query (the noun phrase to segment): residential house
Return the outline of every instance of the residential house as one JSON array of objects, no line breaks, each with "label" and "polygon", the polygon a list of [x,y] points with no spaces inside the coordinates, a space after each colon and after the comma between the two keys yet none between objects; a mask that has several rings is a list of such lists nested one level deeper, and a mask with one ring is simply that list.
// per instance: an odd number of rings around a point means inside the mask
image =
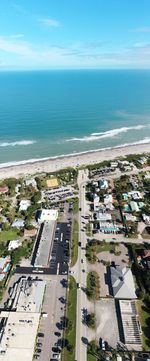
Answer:
[{"label": "residential house", "polygon": [[26,199],[20,201],[19,209],[20,213],[22,211],[26,211],[31,204],[31,201],[29,200],[24,200]]}]

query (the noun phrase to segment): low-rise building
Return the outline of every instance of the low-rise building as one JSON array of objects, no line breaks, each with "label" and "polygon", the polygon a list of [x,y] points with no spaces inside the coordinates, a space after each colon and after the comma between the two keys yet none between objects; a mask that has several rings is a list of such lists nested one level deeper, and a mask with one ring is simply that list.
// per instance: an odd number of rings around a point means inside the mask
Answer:
[{"label": "low-rise building", "polygon": [[48,222],[49,221],[56,221],[58,217],[58,210],[54,209],[43,209],[39,211],[38,212],[38,216],[37,214],[38,222],[41,223],[42,223],[46,221]]},{"label": "low-rise building", "polygon": [[9,192],[9,190],[8,186],[1,186],[0,189],[0,194],[5,194]]},{"label": "low-rise building", "polygon": [[31,229],[28,229],[30,230],[24,229],[24,238],[30,238],[35,237],[37,233],[37,229],[35,228]]},{"label": "low-rise building", "polygon": [[138,202],[132,201],[131,200],[130,204],[129,204],[132,212],[139,212],[139,207],[137,203]]},{"label": "low-rise building", "polygon": [[25,221],[21,219],[17,219],[12,223],[12,227],[15,228],[19,228],[19,229],[24,227]]},{"label": "low-rise building", "polygon": [[9,256],[5,257],[1,257],[0,260],[0,281],[2,281],[4,279],[10,268],[11,263],[10,258]]},{"label": "low-rise building", "polygon": [[93,196],[94,210],[95,211],[97,211],[99,208],[100,197],[95,193]]},{"label": "low-rise building", "polygon": [[121,299],[136,299],[137,297],[136,295],[134,282],[132,273],[130,268],[126,267],[114,266],[116,267],[110,267],[111,277],[111,281],[113,294],[114,298]]},{"label": "low-rise building", "polygon": [[134,300],[119,300],[119,305],[121,318],[123,331],[124,341],[125,345],[130,349],[138,351],[142,350],[141,338],[140,333],[141,333],[141,329],[140,325],[136,308],[136,304]]},{"label": "low-rise building", "polygon": [[29,207],[31,205],[31,201],[29,200],[24,200],[26,199],[22,200],[21,199],[19,207],[19,211],[26,211]]},{"label": "low-rise building", "polygon": [[108,189],[108,181],[105,179],[100,179],[98,183],[99,184],[99,188],[101,189],[105,189],[104,190]]},{"label": "low-rise building", "polygon": [[32,361],[35,348],[35,342],[38,329],[42,306],[43,299],[46,283],[43,281],[29,277],[21,277],[20,280],[15,283],[9,292],[9,297],[5,306],[6,311],[2,311],[0,314],[0,334],[1,338],[0,351],[0,361]]},{"label": "low-rise building", "polygon": [[19,240],[12,240],[11,242],[10,240],[8,247],[8,251],[10,251],[16,249],[21,246],[21,241]]},{"label": "low-rise building", "polygon": [[37,183],[35,179],[36,178],[30,178],[25,180],[25,184],[26,186],[30,186],[30,184],[33,188],[37,188]]}]

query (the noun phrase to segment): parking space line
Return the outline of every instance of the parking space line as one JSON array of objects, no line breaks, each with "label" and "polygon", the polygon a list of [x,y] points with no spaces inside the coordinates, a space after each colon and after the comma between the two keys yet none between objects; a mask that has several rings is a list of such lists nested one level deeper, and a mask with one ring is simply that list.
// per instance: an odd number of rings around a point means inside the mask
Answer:
[{"label": "parking space line", "polygon": [[59,273],[60,263],[58,263],[57,266],[57,276]]}]

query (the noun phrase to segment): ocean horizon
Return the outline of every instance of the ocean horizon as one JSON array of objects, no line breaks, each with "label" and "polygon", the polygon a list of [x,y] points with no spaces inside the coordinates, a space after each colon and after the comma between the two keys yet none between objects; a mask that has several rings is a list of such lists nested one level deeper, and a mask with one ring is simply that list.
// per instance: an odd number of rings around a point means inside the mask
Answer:
[{"label": "ocean horizon", "polygon": [[0,163],[14,164],[17,162],[26,162],[46,158],[92,151],[100,149],[111,148],[136,144],[150,143],[150,105],[149,101],[150,89],[150,70],[56,70],[54,71],[0,72]]}]

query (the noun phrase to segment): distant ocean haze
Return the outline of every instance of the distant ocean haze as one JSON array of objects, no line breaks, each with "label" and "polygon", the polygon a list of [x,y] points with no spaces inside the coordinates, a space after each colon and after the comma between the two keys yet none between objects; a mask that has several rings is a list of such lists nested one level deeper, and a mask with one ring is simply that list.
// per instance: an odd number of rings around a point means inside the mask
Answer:
[{"label": "distant ocean haze", "polygon": [[107,71],[103,70],[77,70],[71,71],[10,72],[0,72],[0,163],[12,162],[40,158],[51,157],[64,154],[69,154],[135,143],[140,144],[150,142],[150,71],[112,70]]}]

